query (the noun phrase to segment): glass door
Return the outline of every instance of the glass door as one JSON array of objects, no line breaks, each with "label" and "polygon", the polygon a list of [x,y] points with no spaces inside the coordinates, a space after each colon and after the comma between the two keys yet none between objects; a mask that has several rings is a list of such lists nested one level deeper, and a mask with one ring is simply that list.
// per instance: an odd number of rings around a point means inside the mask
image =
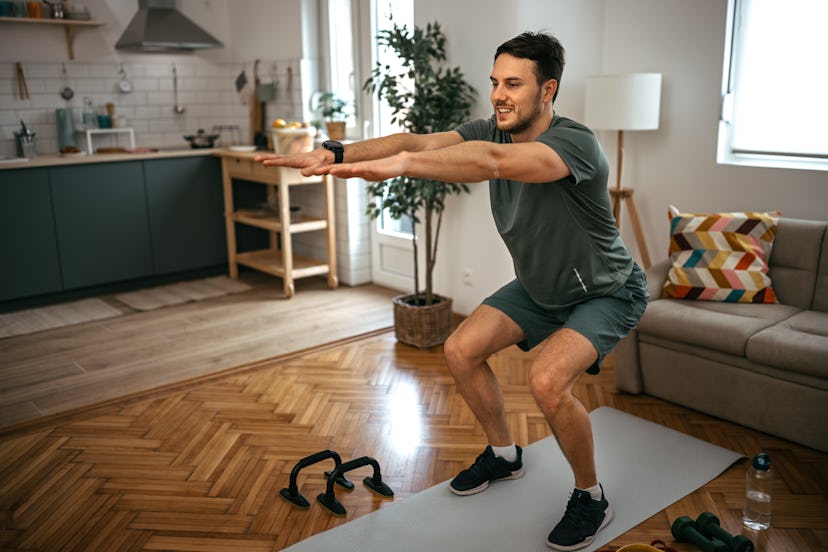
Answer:
[{"label": "glass door", "polygon": [[[372,254],[372,279],[375,283],[406,292],[413,292],[414,280],[413,246],[412,241],[412,225],[410,220],[406,218],[395,220],[384,213],[372,226],[371,234]],[[365,26],[359,36],[363,37],[365,55],[363,60],[366,79],[377,62],[392,66],[398,63],[396,57],[378,46],[376,36],[382,30],[391,28],[394,23],[411,29],[413,25],[413,0],[364,0],[363,4],[370,4],[364,12],[368,16],[361,21]],[[378,101],[376,96],[370,97],[365,96],[367,105],[365,113],[371,116],[364,121],[366,138],[383,136],[400,131],[400,126],[391,123],[391,111],[387,104]]]}]

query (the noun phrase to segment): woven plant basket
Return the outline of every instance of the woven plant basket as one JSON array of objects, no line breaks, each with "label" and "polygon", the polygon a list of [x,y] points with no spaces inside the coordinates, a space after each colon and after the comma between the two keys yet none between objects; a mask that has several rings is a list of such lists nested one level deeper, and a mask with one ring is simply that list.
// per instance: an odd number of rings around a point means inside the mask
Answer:
[{"label": "woven plant basket", "polygon": [[430,348],[444,343],[452,329],[452,299],[437,295],[433,297],[440,302],[427,306],[414,306],[414,294],[396,296],[392,299],[394,307],[394,325],[396,338],[399,342],[419,348]]},{"label": "woven plant basket", "polygon": [[346,122],[342,121],[326,121],[326,129],[328,136],[331,140],[344,140],[346,137]]}]

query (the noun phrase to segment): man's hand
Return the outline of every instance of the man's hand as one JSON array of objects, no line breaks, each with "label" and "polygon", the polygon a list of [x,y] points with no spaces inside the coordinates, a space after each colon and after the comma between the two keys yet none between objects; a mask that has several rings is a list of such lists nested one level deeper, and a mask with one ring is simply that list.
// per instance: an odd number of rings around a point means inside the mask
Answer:
[{"label": "man's hand", "polygon": [[323,148],[319,148],[310,152],[299,154],[290,155],[270,154],[259,154],[254,157],[254,162],[259,162],[266,166],[280,166],[300,169],[302,176],[311,176],[328,174],[329,169],[333,166],[333,154]]},{"label": "man's hand", "polygon": [[377,182],[386,180],[403,175],[405,168],[405,153],[401,153],[393,156],[375,160],[352,163],[346,163],[328,166],[328,173],[336,177],[343,178],[347,178],[358,177],[370,182]]}]

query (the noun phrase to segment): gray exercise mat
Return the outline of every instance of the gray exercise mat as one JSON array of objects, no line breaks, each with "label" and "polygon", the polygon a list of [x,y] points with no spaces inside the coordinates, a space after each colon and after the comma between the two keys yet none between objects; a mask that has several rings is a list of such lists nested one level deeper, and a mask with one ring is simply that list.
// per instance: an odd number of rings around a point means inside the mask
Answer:
[{"label": "gray exercise mat", "polygon": [[[445,482],[338,527],[311,537],[285,550],[292,552],[362,551],[421,551],[425,550],[468,551],[549,551],[544,539],[562,515],[573,485],[572,473],[554,438],[549,437],[525,447],[523,458],[526,475],[518,480],[495,483],[483,493],[465,497],[454,496]],[[598,474],[615,517],[585,551],[596,550],[716,477],[743,455],[608,407],[602,407],[590,413],[594,433]],[[323,507],[314,501],[311,507]]]}]

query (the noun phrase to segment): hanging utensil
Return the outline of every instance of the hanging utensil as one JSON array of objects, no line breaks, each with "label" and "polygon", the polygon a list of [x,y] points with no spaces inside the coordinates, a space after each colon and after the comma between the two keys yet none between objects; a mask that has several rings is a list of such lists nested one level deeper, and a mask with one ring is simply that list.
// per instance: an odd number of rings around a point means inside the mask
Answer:
[{"label": "hanging utensil", "polygon": [[177,70],[174,64],[172,68],[173,75],[174,97],[174,112],[177,114],[183,114],[186,110],[184,106],[179,103],[178,98],[178,85]]},{"label": "hanging utensil", "polygon": [[74,90],[69,86],[65,62],[62,66],[62,75],[64,82],[64,86],[60,91],[60,95],[63,99],[67,101],[71,100],[74,96]]},{"label": "hanging utensil", "polygon": [[287,68],[287,83],[285,89],[288,96],[289,106],[290,112],[293,112],[294,108],[293,97],[293,68],[289,65]]},{"label": "hanging utensil", "polygon": [[258,66],[261,60],[257,59],[254,62],[253,75],[254,73],[254,82],[250,106],[250,142],[255,144],[257,135],[262,133],[263,126],[262,118],[263,114],[262,104],[258,96],[258,89],[260,84],[260,80],[258,74]]},{"label": "hanging utensil", "polygon": [[279,76],[278,68],[275,61],[272,67],[274,85],[275,91],[275,95],[274,99],[278,98],[278,91],[280,83]]},{"label": "hanging utensil", "polygon": [[132,92],[133,88],[132,84],[129,80],[126,72],[124,68],[123,64],[121,64],[119,69],[120,79],[117,85],[119,92],[126,94]]},{"label": "hanging utensil", "polygon": [[272,69],[268,81],[261,80],[257,86],[256,93],[259,100],[264,103],[270,102],[275,99],[276,87],[274,80],[273,73],[276,69]]},{"label": "hanging utensil", "polygon": [[18,87],[18,91],[19,99],[29,99],[29,94],[22,65],[19,61],[16,64],[16,72]]}]

